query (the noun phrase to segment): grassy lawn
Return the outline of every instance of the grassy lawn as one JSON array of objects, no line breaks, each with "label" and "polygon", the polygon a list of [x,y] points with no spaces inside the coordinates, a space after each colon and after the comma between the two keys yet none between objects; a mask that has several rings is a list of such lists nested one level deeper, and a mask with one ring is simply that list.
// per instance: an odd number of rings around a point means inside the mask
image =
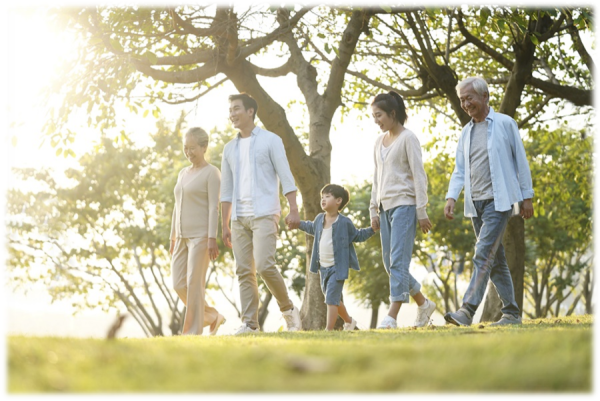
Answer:
[{"label": "grassy lawn", "polygon": [[96,393],[103,392],[204,393],[269,392],[277,393],[336,392],[388,393],[393,392],[453,393],[494,392],[531,392],[590,393],[592,389],[592,315],[553,319],[528,320],[521,326],[504,328],[476,325],[466,328],[450,326],[432,326],[420,329],[379,330],[343,332],[268,333],[241,337],[229,336],[176,337],[114,340],[12,336],[7,338],[8,369],[7,388],[9,393],[71,392]]}]

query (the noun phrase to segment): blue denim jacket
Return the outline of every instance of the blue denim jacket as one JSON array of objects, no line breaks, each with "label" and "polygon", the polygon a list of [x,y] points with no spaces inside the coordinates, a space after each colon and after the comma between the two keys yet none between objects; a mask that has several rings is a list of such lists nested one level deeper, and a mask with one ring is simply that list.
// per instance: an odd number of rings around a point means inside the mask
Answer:
[{"label": "blue denim jacket", "polygon": [[[332,236],[336,275],[336,280],[347,280],[350,268],[359,271],[360,269],[356,253],[353,242],[364,242],[376,233],[371,227],[364,229],[356,229],[354,225],[350,219],[340,213],[338,219],[332,224]],[[309,234],[314,236],[314,240],[310,266],[311,273],[318,273],[320,265],[319,259],[319,245],[324,225],[324,219],[325,213],[321,213],[315,217],[314,222],[308,221],[301,221],[299,229]]]},{"label": "blue denim jacket", "polygon": [[[282,189],[284,195],[297,190],[289,165],[281,138],[275,134],[256,126],[251,132],[250,155],[250,163],[252,170],[252,182],[254,217],[260,217],[270,215],[279,215],[281,211],[278,190],[280,180]],[[232,202],[232,219],[237,220],[236,206],[240,175],[237,166],[239,159],[239,146],[240,134],[226,144],[223,151],[221,170],[221,202]]]},{"label": "blue denim jacket", "polygon": [[[530,170],[523,145],[516,122],[510,117],[501,113],[496,113],[491,107],[485,121],[488,121],[487,142],[490,169],[495,207],[495,211],[507,211],[511,209],[512,205],[526,199],[532,198],[534,194]],[[464,217],[476,217],[477,213],[471,196],[470,173],[470,136],[474,121],[470,121],[463,129],[457,145],[455,167],[454,171],[451,177],[446,199],[451,198],[457,200],[463,187],[465,188]]]}]

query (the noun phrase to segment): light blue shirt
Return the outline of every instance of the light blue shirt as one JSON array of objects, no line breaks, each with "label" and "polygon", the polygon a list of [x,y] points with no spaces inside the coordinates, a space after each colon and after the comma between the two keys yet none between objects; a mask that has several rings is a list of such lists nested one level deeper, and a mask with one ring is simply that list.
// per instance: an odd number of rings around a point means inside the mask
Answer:
[{"label": "light blue shirt", "polygon": [[[297,190],[289,165],[281,138],[275,134],[259,127],[255,127],[251,132],[250,157],[251,176],[253,180],[252,195],[254,217],[260,217],[270,215],[280,215],[281,211],[278,190],[280,182],[284,195]],[[232,202],[232,219],[237,221],[236,205],[239,187],[240,173],[237,168],[239,157],[239,149],[240,134],[224,146],[221,168],[221,202]]]},{"label": "light blue shirt", "polygon": [[[488,141],[487,146],[495,207],[495,211],[505,211],[510,210],[513,204],[532,198],[534,194],[531,175],[523,144],[516,122],[510,117],[501,113],[496,113],[491,107],[485,121],[488,121],[487,136]],[[477,213],[471,196],[470,169],[470,136],[474,123],[472,119],[463,129],[457,145],[455,167],[450,182],[446,199],[451,198],[457,200],[464,185],[465,192],[464,211],[465,217],[476,217]]]}]

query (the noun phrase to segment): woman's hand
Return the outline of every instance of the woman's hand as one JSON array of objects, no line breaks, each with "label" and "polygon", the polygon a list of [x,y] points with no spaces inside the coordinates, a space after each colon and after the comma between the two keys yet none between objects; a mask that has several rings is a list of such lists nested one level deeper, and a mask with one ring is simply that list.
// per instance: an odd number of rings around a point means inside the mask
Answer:
[{"label": "woman's hand", "polygon": [[429,219],[427,218],[423,219],[419,219],[418,221],[421,229],[424,234],[428,233],[432,227],[432,225]]},{"label": "woman's hand", "polygon": [[170,248],[169,252],[172,257],[173,253],[174,249],[175,241],[173,238],[170,243]]},{"label": "woman's hand", "polygon": [[371,218],[371,226],[374,231],[376,231],[380,229],[380,221],[379,217],[376,216]]},{"label": "woman's hand", "polygon": [[219,252],[216,240],[215,238],[209,238],[208,241],[208,248],[209,256],[211,260],[215,260],[218,256]]}]

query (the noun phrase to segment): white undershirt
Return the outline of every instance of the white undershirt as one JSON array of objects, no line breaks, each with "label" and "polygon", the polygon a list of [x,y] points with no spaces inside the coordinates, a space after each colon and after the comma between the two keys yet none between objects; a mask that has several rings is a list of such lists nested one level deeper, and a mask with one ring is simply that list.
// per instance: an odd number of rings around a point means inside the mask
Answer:
[{"label": "white undershirt", "polygon": [[391,147],[391,145],[387,147],[384,144],[383,146],[383,142],[382,141],[381,150],[381,156],[383,161],[385,161],[386,158],[389,151]]},{"label": "white undershirt", "polygon": [[239,179],[239,188],[236,206],[236,214],[239,216],[253,216],[254,214],[252,191],[252,171],[250,161],[250,149],[251,137],[246,138],[240,138],[239,142],[239,159],[238,163]]}]

